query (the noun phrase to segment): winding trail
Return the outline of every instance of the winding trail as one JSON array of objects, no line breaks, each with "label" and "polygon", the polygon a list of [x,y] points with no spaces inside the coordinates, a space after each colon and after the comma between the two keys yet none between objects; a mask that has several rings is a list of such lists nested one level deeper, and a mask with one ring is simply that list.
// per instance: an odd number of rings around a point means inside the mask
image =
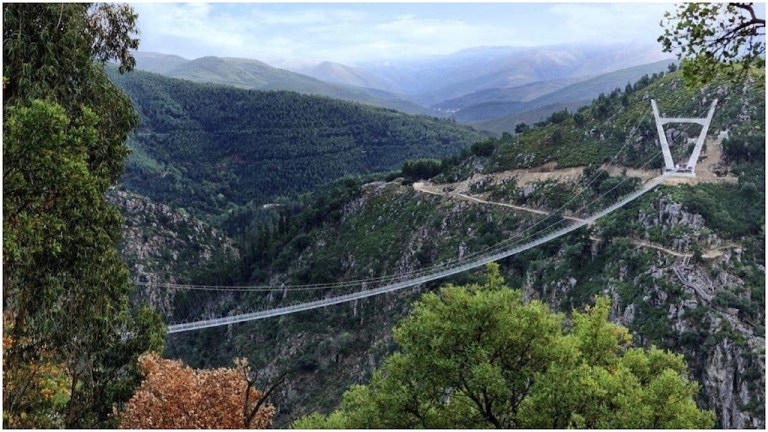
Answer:
[{"label": "winding trail", "polygon": [[[538,209],[498,202],[489,201],[462,193],[441,191],[437,188],[453,187],[453,184],[445,184],[435,185],[425,182],[415,182],[413,185],[414,190],[424,193],[483,204],[500,206],[526,212],[548,216],[550,212]],[[689,259],[693,257],[693,253],[685,253],[673,250],[666,247],[643,240],[627,237],[631,241],[637,246],[642,247],[655,249],[673,256],[685,259]],[[702,252],[702,258],[707,259],[711,259],[723,255],[723,249],[726,249],[737,246],[736,244],[728,243]],[[586,220],[570,216],[563,216],[563,218],[571,221],[592,224]],[[590,237],[594,240],[600,240],[596,238]]]},{"label": "winding trail", "polygon": [[[452,192],[440,192],[430,189],[430,184],[422,182],[417,182],[412,185],[416,191],[441,196],[455,197],[462,200],[471,201],[484,204],[500,206],[542,215],[549,215],[550,212],[532,208],[497,202],[489,201],[462,193]],[[570,220],[576,222],[585,222],[587,220],[570,216],[563,216],[564,219]]]}]

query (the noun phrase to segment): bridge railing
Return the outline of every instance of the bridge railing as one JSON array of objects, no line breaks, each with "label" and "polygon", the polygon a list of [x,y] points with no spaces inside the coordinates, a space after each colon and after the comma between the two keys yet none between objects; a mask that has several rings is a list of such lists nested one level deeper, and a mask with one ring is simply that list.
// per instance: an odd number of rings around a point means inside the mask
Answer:
[{"label": "bridge railing", "polygon": [[440,279],[472,269],[527,250],[574,231],[586,225],[593,223],[598,219],[620,208],[656,187],[669,177],[671,173],[666,173],[649,182],[641,189],[632,193],[616,203],[580,221],[557,230],[524,244],[484,256],[453,267],[410,279],[389,284],[376,288],[368,289],[330,298],[254,312],[173,325],[168,326],[168,333],[175,333],[232,324],[284,315],[333,305],[365,298],[390,292]]}]

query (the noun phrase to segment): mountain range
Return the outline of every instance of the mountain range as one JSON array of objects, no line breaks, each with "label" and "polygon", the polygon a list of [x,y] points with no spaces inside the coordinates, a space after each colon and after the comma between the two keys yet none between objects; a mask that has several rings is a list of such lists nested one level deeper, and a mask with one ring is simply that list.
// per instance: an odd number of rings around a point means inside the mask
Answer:
[{"label": "mountain range", "polygon": [[597,75],[633,66],[650,63],[669,58],[669,54],[664,54],[655,46],[631,44],[613,44],[609,45],[563,45],[532,47],[480,47],[468,49],[449,55],[408,62],[364,65],[366,69],[377,75],[399,83],[397,90],[404,94],[414,97],[417,102],[429,105],[482,90],[497,88],[508,88],[543,81],[570,79],[582,80]]},{"label": "mountain range", "polygon": [[[453,118],[460,122],[473,123],[496,132],[511,132],[518,119],[540,120],[558,109],[583,106],[598,95],[638,79],[643,75],[665,70],[671,59],[653,46],[626,44],[607,45],[565,45],[538,47],[479,47],[460,51],[454,54],[424,58],[417,61],[395,61],[354,65],[326,62],[313,65],[294,66],[291,70],[278,68],[254,59],[207,57],[189,60],[173,55],[138,52],[136,56],[138,69],[192,81],[231,85],[240,88],[266,90],[285,90],[331,97],[411,113]],[[515,115],[512,120],[501,120]]]},{"label": "mountain range", "polygon": [[224,58],[211,56],[190,60],[173,55],[137,52],[135,56],[138,69],[161,74],[170,77],[199,82],[229,85],[246,89],[269,90],[286,90],[306,94],[326,96],[400,111],[412,114],[438,114],[432,108],[420,106],[397,95],[376,89],[346,84],[336,84],[323,81],[304,75],[271,66],[258,60],[239,58]]}]

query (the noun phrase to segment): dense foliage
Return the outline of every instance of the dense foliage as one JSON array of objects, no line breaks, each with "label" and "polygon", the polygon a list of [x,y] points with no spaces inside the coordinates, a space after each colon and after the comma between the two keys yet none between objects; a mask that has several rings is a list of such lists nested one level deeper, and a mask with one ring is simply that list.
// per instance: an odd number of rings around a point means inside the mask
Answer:
[{"label": "dense foliage", "polygon": [[[120,429],[239,429],[248,428],[263,429],[270,425],[275,410],[273,406],[259,403],[263,396],[261,392],[249,385],[249,372],[247,364],[242,360],[237,360],[235,368],[221,368],[209,370],[195,370],[179,361],[162,359],[157,354],[151,353],[141,357],[139,361],[142,374],[144,378],[140,386],[127,404],[121,415]],[[248,411],[256,408],[255,415],[248,421]]]},{"label": "dense foliage", "polygon": [[664,28],[664,32],[658,39],[666,52],[674,52],[679,58],[684,59],[682,69],[687,82],[691,87],[709,83],[719,76],[725,76],[729,79],[744,80],[751,68],[762,69],[765,64],[765,18],[758,16],[759,11],[753,3],[739,2],[730,3],[686,3],[678,5],[674,13],[667,12],[661,24]]},{"label": "dense foliage", "polygon": [[135,72],[124,76],[113,74],[112,79],[129,94],[141,116],[141,123],[130,144],[135,153],[129,158],[123,183],[126,187],[168,204],[209,213],[217,213],[233,204],[240,205],[252,200],[267,202],[279,195],[310,190],[348,174],[361,174],[398,168],[405,160],[423,157],[438,157],[454,153],[482,136],[469,128],[456,125],[449,121],[409,115],[333,99],[286,92],[268,92],[194,83],[141,72]]},{"label": "dense foliage", "polygon": [[134,12],[125,5],[53,4],[3,4],[3,74],[4,78],[3,135],[3,315],[3,423],[5,427],[83,427],[114,426],[113,408],[129,398],[133,387],[138,384],[137,355],[149,349],[162,349],[164,334],[159,317],[143,307],[130,313],[127,300],[132,289],[124,263],[116,250],[121,223],[118,211],[104,202],[104,192],[119,178],[127,150],[123,142],[137,121],[127,97],[107,79],[102,62],[116,58],[125,69],[131,66],[129,50],[136,48]]},{"label": "dense foliage", "polygon": [[583,312],[574,312],[572,323],[566,326],[561,315],[552,313],[539,301],[524,303],[520,292],[505,287],[496,266],[491,266],[487,281],[484,285],[446,286],[437,294],[427,294],[415,306],[409,317],[395,329],[394,336],[401,349],[387,359],[368,385],[353,386],[346,394],[338,410],[325,417],[315,414],[299,420],[293,426],[300,428],[505,428],[707,428],[713,425],[713,414],[698,409],[693,399],[699,386],[687,380],[687,369],[681,357],[653,348],[646,350],[631,347],[631,338],[627,329],[609,322],[610,301],[599,297],[596,305]]}]

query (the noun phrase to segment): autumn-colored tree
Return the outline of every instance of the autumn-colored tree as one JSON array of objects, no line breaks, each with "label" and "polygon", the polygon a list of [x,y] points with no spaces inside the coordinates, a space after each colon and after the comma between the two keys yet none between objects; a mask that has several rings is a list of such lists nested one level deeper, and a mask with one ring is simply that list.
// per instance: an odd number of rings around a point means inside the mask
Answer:
[{"label": "autumn-colored tree", "polygon": [[[14,367],[5,367],[3,371],[3,423],[18,428],[30,429],[35,428],[59,428],[64,427],[63,419],[56,414],[63,410],[70,398],[69,380],[65,365],[55,362],[52,353],[48,347],[42,346],[36,360],[19,364]],[[5,355],[19,345],[25,345],[27,341],[19,341],[7,335],[3,337],[2,350]],[[3,324],[6,329],[12,327],[14,323],[6,311],[3,315]],[[13,393],[14,399],[7,396]]]},{"label": "autumn-colored tree", "polygon": [[250,370],[245,360],[237,359],[234,368],[224,368],[195,370],[180,361],[163,359],[154,353],[147,353],[139,359],[140,367],[144,377],[142,384],[127,404],[121,416],[120,428],[125,429],[231,429],[254,428],[262,429],[271,424],[275,410],[274,406],[263,403],[267,396],[253,387]]}]

